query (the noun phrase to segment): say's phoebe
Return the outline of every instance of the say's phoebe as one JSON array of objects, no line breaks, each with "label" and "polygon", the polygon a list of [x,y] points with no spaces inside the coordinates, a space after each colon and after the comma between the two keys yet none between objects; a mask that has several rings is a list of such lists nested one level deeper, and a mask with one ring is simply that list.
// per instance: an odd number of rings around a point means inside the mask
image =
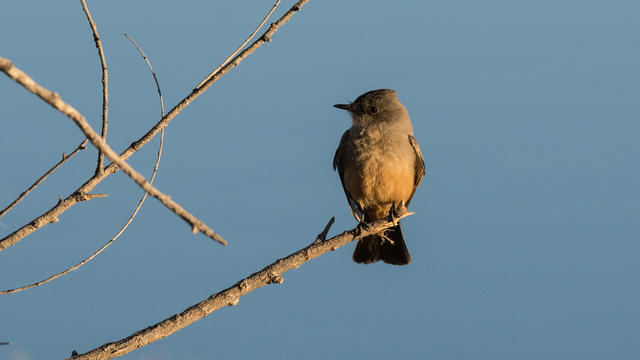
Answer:
[{"label": "say's phoebe", "polygon": [[[333,166],[338,172],[350,207],[355,218],[362,224],[386,217],[392,209],[398,209],[408,205],[425,172],[425,167],[419,146],[414,136],[409,114],[398,98],[394,90],[380,89],[365,93],[349,104],[336,104],[335,107],[349,111],[352,118],[352,127],[343,134],[335,154]],[[380,260],[395,265],[406,265],[411,261],[399,224],[387,230],[383,234],[364,237],[358,241],[353,256],[354,262],[369,264]]]}]

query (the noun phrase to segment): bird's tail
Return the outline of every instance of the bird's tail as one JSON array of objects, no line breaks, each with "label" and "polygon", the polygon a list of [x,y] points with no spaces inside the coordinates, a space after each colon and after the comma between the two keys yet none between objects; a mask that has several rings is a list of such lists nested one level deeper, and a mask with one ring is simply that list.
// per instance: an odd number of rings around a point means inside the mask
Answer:
[{"label": "bird's tail", "polygon": [[353,260],[358,263],[362,263],[367,264],[376,262],[382,260],[386,263],[397,265],[405,265],[410,263],[411,259],[408,250],[404,241],[401,229],[399,222],[395,227],[385,230],[384,235],[373,235],[365,237],[359,240],[353,254]]}]

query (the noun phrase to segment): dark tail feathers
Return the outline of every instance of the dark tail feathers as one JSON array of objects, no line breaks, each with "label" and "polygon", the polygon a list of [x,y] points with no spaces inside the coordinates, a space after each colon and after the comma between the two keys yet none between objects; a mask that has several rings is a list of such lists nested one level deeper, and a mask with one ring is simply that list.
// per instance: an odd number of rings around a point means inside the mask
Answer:
[{"label": "dark tail feathers", "polygon": [[362,263],[367,264],[376,262],[382,260],[386,263],[397,265],[405,265],[410,263],[411,259],[408,250],[404,241],[400,225],[398,225],[385,231],[384,235],[389,239],[385,239],[379,235],[373,235],[360,239],[357,244],[353,254],[353,260],[358,263]]}]

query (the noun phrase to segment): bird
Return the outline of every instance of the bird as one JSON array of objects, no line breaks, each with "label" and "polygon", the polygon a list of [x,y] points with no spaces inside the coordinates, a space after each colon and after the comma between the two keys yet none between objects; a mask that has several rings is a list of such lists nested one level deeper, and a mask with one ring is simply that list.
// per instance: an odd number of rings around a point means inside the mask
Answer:
[{"label": "bird", "polygon": [[[338,172],[352,214],[361,225],[387,217],[399,209],[408,206],[425,173],[425,165],[419,145],[413,134],[413,128],[408,112],[399,99],[395,90],[387,89],[377,89],[362,94],[354,101],[347,104],[335,104],[334,107],[348,111],[352,120],[352,126],[342,135],[333,160],[333,169]],[[386,263],[396,265],[405,265],[411,263],[411,257],[405,243],[399,221],[398,224],[386,230],[382,234],[369,235],[358,240],[352,258],[357,263],[370,264],[381,260]]]}]

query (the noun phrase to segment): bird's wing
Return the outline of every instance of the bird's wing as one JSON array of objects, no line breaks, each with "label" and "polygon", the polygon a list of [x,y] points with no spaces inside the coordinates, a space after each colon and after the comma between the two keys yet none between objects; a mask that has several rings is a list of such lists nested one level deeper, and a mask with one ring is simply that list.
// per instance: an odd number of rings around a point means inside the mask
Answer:
[{"label": "bird's wing", "polygon": [[422,155],[419,145],[417,141],[413,135],[409,134],[408,137],[409,142],[412,147],[414,151],[416,156],[415,161],[415,169],[414,188],[412,193],[407,202],[407,206],[421,181],[426,172],[425,164]]},{"label": "bird's wing", "polygon": [[351,212],[358,222],[364,222],[364,211],[360,205],[353,199],[345,187],[344,182],[343,176],[344,172],[344,167],[343,158],[345,155],[344,144],[345,140],[349,137],[349,130],[346,130],[342,136],[339,144],[334,156],[333,165],[333,169],[338,171],[340,177],[341,183],[350,207]]}]

